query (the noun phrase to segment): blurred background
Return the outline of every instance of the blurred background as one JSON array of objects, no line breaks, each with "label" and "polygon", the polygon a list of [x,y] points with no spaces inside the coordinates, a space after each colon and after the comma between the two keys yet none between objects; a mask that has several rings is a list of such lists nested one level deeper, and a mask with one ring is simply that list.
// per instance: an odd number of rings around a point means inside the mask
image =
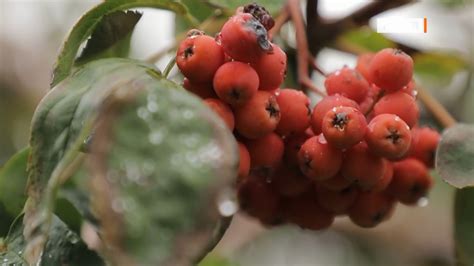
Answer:
[{"label": "blurred background", "polygon": [[[425,207],[409,208],[400,205],[393,218],[374,229],[361,229],[351,224],[347,218],[338,219],[332,229],[322,232],[304,231],[294,227],[283,226],[268,230],[244,215],[236,215],[230,228],[211,256],[206,259],[206,265],[377,265],[453,265],[454,246],[452,239],[452,207],[454,190],[436,177],[437,182]],[[95,0],[0,0],[0,166],[15,152],[28,145],[29,124],[36,105],[48,91],[52,69],[57,54],[69,30],[83,13],[101,1]],[[374,47],[385,47],[393,41],[427,52],[415,60],[416,80],[442,102],[459,121],[474,123],[474,87],[472,67],[474,63],[474,0],[425,0],[383,13],[372,19],[369,28],[363,28],[345,37],[347,41]],[[172,46],[176,35],[183,26],[175,20],[174,13],[153,9],[139,9],[143,14],[132,36],[130,57],[144,60]],[[429,31],[424,34],[398,34],[382,35],[374,33],[376,19],[389,16],[412,17],[427,17]],[[320,0],[319,13],[326,18],[338,18],[349,14],[370,1]],[[345,65],[355,66],[356,56],[334,49],[324,48],[316,60],[324,71],[330,72]],[[294,48],[293,29],[286,25],[281,31],[286,47]],[[158,68],[163,69],[174,54],[169,52],[156,61]],[[428,113],[422,111],[422,123],[437,127],[436,123]],[[313,80],[322,88],[322,77],[315,75]],[[174,79],[181,79],[174,70]]]}]

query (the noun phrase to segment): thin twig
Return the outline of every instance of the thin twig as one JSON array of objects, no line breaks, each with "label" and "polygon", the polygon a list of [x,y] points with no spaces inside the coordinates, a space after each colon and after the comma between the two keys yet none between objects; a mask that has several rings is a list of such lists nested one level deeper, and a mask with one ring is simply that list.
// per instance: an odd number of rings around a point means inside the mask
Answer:
[{"label": "thin twig", "polygon": [[297,61],[298,81],[300,85],[304,88],[309,89],[321,95],[325,95],[326,94],[314,85],[310,77],[308,68],[309,60],[314,60],[312,56],[309,51],[306,33],[305,25],[300,8],[300,0],[288,0],[288,7],[289,13],[295,29],[296,40],[297,46]]},{"label": "thin twig", "polygon": [[175,65],[176,61],[176,57],[171,57],[173,58],[169,61],[164,70],[163,73],[164,78],[168,78],[169,75],[172,69]]},{"label": "thin twig", "polygon": [[426,89],[418,85],[416,87],[418,93],[417,96],[424,105],[441,125],[446,128],[453,126],[457,122],[454,118],[437,99],[432,96]]},{"label": "thin twig", "polygon": [[284,6],[281,10],[278,15],[274,20],[275,23],[272,29],[270,29],[268,33],[270,37],[270,39],[273,39],[273,36],[277,35],[280,31],[283,25],[287,23],[290,19],[290,16],[287,5],[284,5]]}]

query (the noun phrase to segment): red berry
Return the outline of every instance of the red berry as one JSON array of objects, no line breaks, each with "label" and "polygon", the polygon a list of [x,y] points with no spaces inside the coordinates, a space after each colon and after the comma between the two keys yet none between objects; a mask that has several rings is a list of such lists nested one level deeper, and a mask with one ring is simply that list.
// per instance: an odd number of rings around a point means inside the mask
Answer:
[{"label": "red berry", "polygon": [[306,193],[299,196],[293,198],[289,198],[283,201],[283,213],[286,221],[293,223],[305,229],[318,230],[322,229],[327,228],[332,224],[334,220],[334,216],[329,212],[325,210],[317,203],[317,199],[310,193]]},{"label": "red berry", "polygon": [[378,99],[380,97],[381,89],[374,84],[370,84],[372,85],[369,87],[368,93],[364,100],[359,104],[360,107],[360,111],[364,114],[366,114],[370,113],[371,109],[373,109],[373,107],[375,103]]},{"label": "red berry", "polygon": [[[273,27],[275,23],[269,12],[262,6],[261,6],[256,3],[252,3],[246,5],[241,8],[242,13],[249,13],[253,15],[260,22],[261,22],[264,27],[268,30],[269,30]],[[240,11],[240,8],[237,10]]]},{"label": "red berry", "polygon": [[377,103],[376,103],[373,110],[375,116],[382,114],[393,114],[398,116],[405,121],[407,125],[411,128],[418,122],[419,114],[419,110],[414,98],[405,93],[400,91],[383,96]]},{"label": "red berry", "polygon": [[292,89],[281,89],[277,97],[277,101],[280,108],[281,118],[276,130],[277,133],[283,136],[286,136],[292,134],[304,132],[310,125],[311,111],[309,106],[310,102],[309,98],[302,92]]},{"label": "red berry", "polygon": [[248,176],[250,169],[250,155],[245,145],[239,142],[238,141],[239,155],[239,165],[237,181],[239,183]]},{"label": "red berry", "polygon": [[226,54],[227,54],[235,60],[248,63],[256,61],[263,54],[272,50],[271,44],[268,40],[267,32],[263,25],[255,18],[251,14],[245,13],[238,13],[230,18],[223,26],[221,30],[220,37],[221,44]]},{"label": "red berry", "polygon": [[246,141],[246,145],[250,155],[252,168],[261,167],[265,167],[269,168],[275,166],[282,160],[284,149],[284,145],[283,141],[280,136],[274,133],[270,133],[260,138]]},{"label": "red berry", "polygon": [[335,107],[342,106],[347,106],[352,107],[358,109],[359,107],[356,102],[345,97],[340,95],[333,95],[325,97],[320,101],[316,104],[313,110],[311,118],[311,126],[314,133],[318,134],[322,132],[322,121],[325,114],[331,109]]},{"label": "red berry", "polygon": [[258,74],[260,81],[259,90],[273,90],[281,85],[284,79],[286,71],[286,64],[287,60],[285,52],[276,44],[272,44],[273,50],[271,53],[267,53],[260,56],[252,65]]},{"label": "red berry", "polygon": [[367,143],[372,152],[378,155],[392,160],[401,158],[406,154],[410,146],[411,140],[411,133],[407,124],[401,119],[398,116],[390,114],[382,114],[374,117],[369,123],[366,138]]},{"label": "red berry", "polygon": [[293,165],[288,165],[285,163],[281,163],[276,170],[271,176],[271,181],[275,189],[280,195],[284,196],[293,197],[301,194],[305,192],[311,188],[311,181],[302,174],[297,166]]},{"label": "red berry", "polygon": [[361,227],[367,228],[374,227],[390,217],[393,212],[395,205],[395,201],[391,197],[387,195],[382,193],[372,192],[367,192],[363,193],[360,193],[357,199],[352,207],[349,211],[349,216],[353,223]]},{"label": "red berry", "polygon": [[328,111],[324,117],[322,123],[322,131],[327,141],[333,146],[340,149],[345,149],[354,145],[363,140],[367,127],[367,123],[363,114],[358,110],[352,107],[339,106],[341,107],[335,107]]},{"label": "red berry", "polygon": [[389,185],[392,180],[393,176],[393,172],[394,172],[393,168],[393,164],[390,162],[386,162],[385,172],[384,173],[382,177],[371,190],[373,192],[381,192],[385,190]]},{"label": "red berry", "polygon": [[234,116],[230,107],[225,104],[225,103],[218,99],[214,99],[210,98],[204,100],[204,103],[208,106],[218,115],[222,118],[230,130],[233,131],[234,127]]},{"label": "red berry", "polygon": [[267,183],[263,177],[254,175],[250,175],[242,181],[238,187],[237,194],[239,202],[240,208],[250,215],[259,219],[263,224],[273,224],[278,218],[279,201],[280,201],[278,194],[273,190],[270,183]]},{"label": "red berry", "polygon": [[276,100],[276,96],[266,91],[258,91],[248,102],[234,110],[234,113],[237,131],[243,136],[247,138],[253,139],[265,136],[275,130],[280,119],[280,111]]},{"label": "red berry", "polygon": [[334,191],[341,191],[349,187],[354,183],[353,180],[348,179],[344,178],[341,174],[338,173],[337,175],[326,180],[318,182],[318,184],[326,189]]},{"label": "red berry", "polygon": [[359,103],[363,101],[367,94],[369,88],[369,84],[359,72],[346,66],[343,67],[343,68],[335,72],[328,75],[325,81],[326,92],[330,95],[339,94],[355,101]]},{"label": "red berry", "polygon": [[319,205],[328,211],[334,214],[340,215],[345,214],[354,203],[359,193],[355,187],[349,187],[341,191],[336,191],[328,190],[318,185],[316,189],[316,194],[318,201]]},{"label": "red berry", "polygon": [[314,180],[323,180],[328,179],[336,175],[341,166],[342,160],[342,152],[329,145],[322,134],[310,138],[302,145],[298,155],[299,167],[306,176]]},{"label": "red berry", "polygon": [[259,79],[257,74],[253,68],[247,64],[235,61],[223,64],[216,72],[213,83],[216,94],[225,102],[233,106],[238,106],[246,103],[255,95],[258,89]]},{"label": "red berry", "polygon": [[388,189],[392,195],[398,199],[403,203],[409,205],[417,203],[419,199],[425,196],[432,185],[433,181],[429,175],[426,166],[418,160],[413,158],[409,158],[393,164],[394,170],[393,178]]},{"label": "red berry", "polygon": [[412,79],[408,84],[401,89],[401,91],[415,98],[416,98],[417,94],[415,81]]},{"label": "red berry", "polygon": [[194,83],[190,82],[187,78],[184,78],[182,87],[183,86],[186,90],[191,92],[203,99],[210,98],[217,98],[217,96],[214,91],[212,84],[202,83]]},{"label": "red berry", "polygon": [[375,54],[373,53],[366,53],[360,55],[357,60],[356,70],[370,83],[372,83],[369,74],[369,66]]},{"label": "red berry", "polygon": [[176,57],[176,63],[182,74],[194,83],[210,83],[212,80],[216,71],[224,62],[224,53],[222,47],[215,42],[214,38],[202,34],[204,33],[195,30],[191,30],[186,39],[182,41],[178,47]]},{"label": "red berry", "polygon": [[308,130],[308,129],[303,132],[292,135],[285,138],[285,146],[284,159],[286,163],[291,164],[297,165],[298,163],[298,153],[301,147],[305,141],[314,135],[311,130]]},{"label": "red berry", "polygon": [[382,177],[385,171],[385,167],[386,161],[382,158],[374,155],[370,152],[366,143],[365,142],[361,142],[348,150],[345,154],[344,160],[341,169],[341,173],[346,179],[355,181],[361,188],[365,190],[369,190],[373,188]]},{"label": "red berry", "polygon": [[371,62],[369,68],[369,75],[373,83],[380,87],[387,92],[392,92],[401,89],[409,83],[412,78],[413,72],[413,61],[411,57],[402,51],[397,49],[387,48],[376,53]]},{"label": "red berry", "polygon": [[416,127],[412,129],[412,141],[409,152],[408,151],[408,156],[413,157],[421,161],[428,167],[432,168],[434,165],[434,160],[436,151],[440,138],[440,134],[436,131],[428,127],[424,127],[418,128]]}]

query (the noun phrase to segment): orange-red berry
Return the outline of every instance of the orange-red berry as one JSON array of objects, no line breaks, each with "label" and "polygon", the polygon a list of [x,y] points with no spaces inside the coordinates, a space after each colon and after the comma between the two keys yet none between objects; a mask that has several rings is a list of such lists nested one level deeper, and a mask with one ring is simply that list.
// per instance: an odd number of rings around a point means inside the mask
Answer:
[{"label": "orange-red berry", "polygon": [[235,122],[237,131],[243,136],[250,139],[253,139],[265,136],[275,130],[280,120],[280,110],[275,95],[265,91],[258,91],[248,102],[243,105],[238,107],[234,110]]},{"label": "orange-red berry", "polygon": [[176,57],[176,63],[182,74],[194,83],[210,83],[212,80],[216,71],[224,62],[224,53],[222,47],[215,42],[214,38],[203,34],[203,33],[196,30],[191,30],[186,39],[182,41],[178,47]]},{"label": "orange-red berry", "polygon": [[345,97],[340,95],[331,95],[324,98],[316,104],[313,110],[311,118],[311,125],[312,129],[315,134],[320,134],[322,131],[322,121],[326,113],[331,109],[335,107],[342,106],[347,106],[352,107],[358,109],[359,107],[356,102]]},{"label": "orange-red berry", "polygon": [[363,114],[358,110],[352,107],[338,106],[340,107],[335,107],[329,110],[324,117],[322,123],[322,131],[327,141],[333,146],[340,149],[344,149],[349,148],[359,142],[363,139],[367,129],[367,123]]},{"label": "orange-red berry", "polygon": [[310,125],[311,111],[309,106],[310,102],[309,98],[302,92],[292,89],[281,89],[277,95],[277,101],[280,108],[281,118],[276,130],[277,133],[283,136],[287,136],[292,134],[304,132]]},{"label": "orange-red berry", "polygon": [[392,195],[405,204],[411,205],[412,204],[416,204],[420,198],[424,197],[433,183],[432,179],[429,175],[427,168],[423,163],[416,159],[412,158],[409,158],[398,162],[394,162],[393,166],[394,168],[394,172],[393,177],[388,189]]},{"label": "orange-red berry", "polygon": [[298,159],[300,168],[304,175],[316,181],[328,179],[336,175],[341,167],[342,159],[342,152],[339,150],[331,146],[326,140],[322,134],[312,137],[305,141],[298,154]]},{"label": "orange-red berry", "polygon": [[285,52],[276,44],[272,44],[273,50],[271,53],[266,53],[261,55],[255,62],[251,64],[258,74],[260,81],[259,90],[273,90],[277,88],[282,84],[285,77],[287,60]]},{"label": "orange-red berry", "polygon": [[330,95],[339,94],[355,101],[359,103],[364,100],[368,92],[369,84],[359,72],[346,66],[343,67],[343,68],[335,72],[328,75],[325,81],[326,92]]},{"label": "orange-red berry", "polygon": [[402,51],[397,49],[387,48],[376,53],[371,62],[369,68],[369,74],[371,81],[387,92],[393,92],[401,89],[409,83],[412,78],[413,72],[413,61],[411,57]]},{"label": "orange-red berry", "polygon": [[212,109],[215,113],[221,117],[231,131],[233,131],[234,127],[234,116],[229,106],[220,100],[218,99],[209,98],[204,100],[204,103]]},{"label": "orange-red berry", "polygon": [[280,163],[282,159],[284,150],[284,145],[283,141],[280,136],[274,133],[270,133],[260,138],[249,140],[245,142],[250,155],[252,168],[263,167],[270,168]]},{"label": "orange-red berry", "polygon": [[377,155],[391,159],[398,159],[403,157],[407,152],[410,146],[411,140],[411,133],[409,127],[402,119],[395,115],[391,114],[381,114],[374,117],[369,123],[366,137],[366,141],[371,151]]},{"label": "orange-red berry", "polygon": [[407,94],[401,91],[396,91],[398,92],[391,93],[384,96],[375,104],[373,111],[375,116],[382,114],[393,114],[398,116],[411,128],[417,124],[419,117],[419,109],[416,103],[414,98]]},{"label": "orange-red berry", "polygon": [[257,74],[253,68],[249,65],[244,63],[234,61],[223,64],[217,71],[214,77],[213,85],[216,93],[223,101],[233,106],[239,106],[244,104],[250,100],[256,93],[258,89],[259,79]]},{"label": "orange-red berry", "polygon": [[367,228],[374,227],[381,223],[389,218],[393,212],[395,205],[394,199],[386,194],[377,192],[364,192],[360,193],[354,204],[349,211],[349,216],[352,222],[361,227]]}]

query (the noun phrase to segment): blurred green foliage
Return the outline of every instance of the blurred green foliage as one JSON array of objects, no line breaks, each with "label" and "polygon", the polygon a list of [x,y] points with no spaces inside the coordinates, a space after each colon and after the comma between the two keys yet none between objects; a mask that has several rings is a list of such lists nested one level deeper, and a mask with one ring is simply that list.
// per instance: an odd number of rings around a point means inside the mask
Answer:
[{"label": "blurred green foliage", "polygon": [[463,58],[456,54],[443,53],[437,52],[424,52],[415,54],[413,58],[414,62],[414,68],[415,74],[421,78],[447,85],[450,83],[453,76],[455,74],[462,70],[465,70],[468,66],[468,62]]}]

